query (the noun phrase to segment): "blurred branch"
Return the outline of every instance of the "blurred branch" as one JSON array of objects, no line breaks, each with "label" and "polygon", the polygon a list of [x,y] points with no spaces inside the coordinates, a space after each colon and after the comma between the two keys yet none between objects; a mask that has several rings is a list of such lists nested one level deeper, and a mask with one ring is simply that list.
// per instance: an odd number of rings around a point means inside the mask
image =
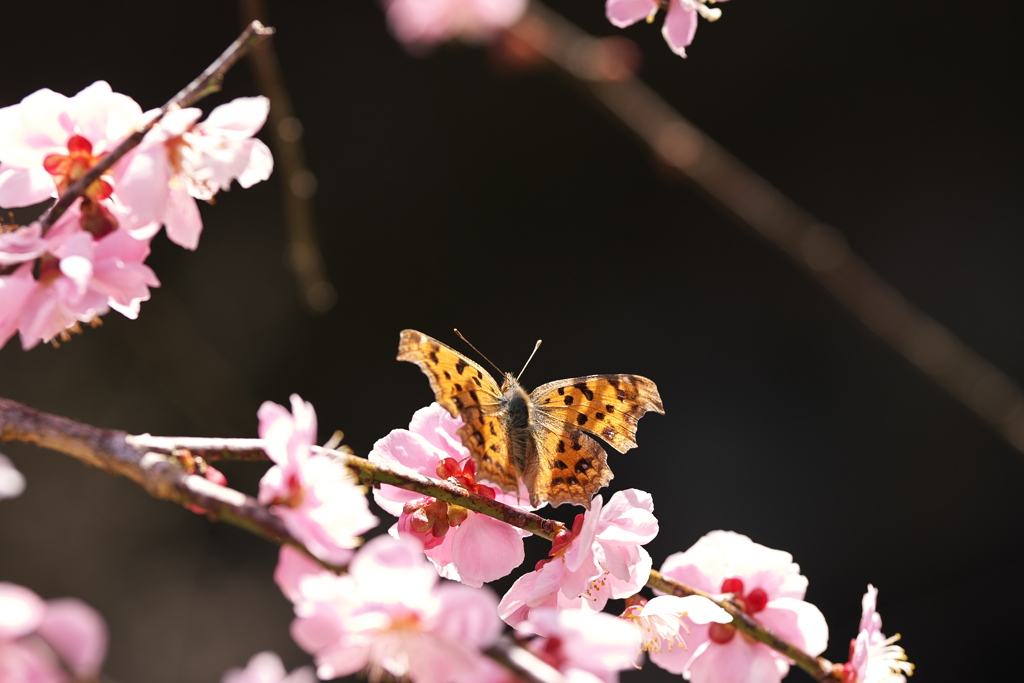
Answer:
[{"label": "blurred branch", "polygon": [[[311,200],[317,189],[317,179],[308,167],[302,142],[303,126],[296,116],[273,43],[268,41],[250,51],[249,62],[259,90],[270,99],[269,130],[275,159],[279,169],[288,239],[288,262],[298,281],[304,303],[313,312],[324,312],[330,310],[336,302],[337,294],[336,289],[327,277],[325,262],[318,242],[316,221]],[[266,3],[262,0],[240,0],[240,8],[244,21],[267,21]]]},{"label": "blurred branch", "polygon": [[87,188],[129,151],[141,143],[147,132],[170,111],[189,106],[200,99],[220,89],[226,72],[247,52],[273,34],[274,29],[253,21],[227,49],[196,78],[160,108],[157,115],[126,138],[110,152],[104,155],[86,174],[70,185],[53,206],[45,212],[39,221],[44,233],[71,205]]},{"label": "blurred branch", "polygon": [[559,671],[530,651],[526,649],[507,636],[505,636],[484,652],[486,654],[526,683],[563,683],[567,680]]},{"label": "blurred branch", "polygon": [[616,41],[596,39],[535,1],[524,19],[510,30],[510,37],[538,53],[584,87],[646,145],[663,163],[685,176],[741,222],[772,243],[827,290],[868,329],[994,429],[1018,451],[1024,452],[1024,395],[1019,384],[975,352],[949,330],[909,302],[851,250],[840,231],[817,220],[679,114],[657,94],[635,77],[630,53],[621,49]]}]

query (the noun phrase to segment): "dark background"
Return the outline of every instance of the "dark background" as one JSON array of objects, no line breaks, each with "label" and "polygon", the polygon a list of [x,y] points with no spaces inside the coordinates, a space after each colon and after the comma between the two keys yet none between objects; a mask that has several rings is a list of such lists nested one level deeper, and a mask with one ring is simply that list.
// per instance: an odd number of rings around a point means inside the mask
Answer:
[{"label": "dark background", "polygon": [[[339,300],[326,315],[306,313],[287,269],[278,180],[221,195],[203,211],[206,229],[195,254],[158,237],[150,263],[163,282],[134,323],[111,312],[101,326],[60,347],[21,351],[15,339],[0,352],[0,395],[96,425],[157,434],[255,437],[257,407],[297,392],[316,406],[323,440],[336,428],[360,454],[431,399],[426,379],[411,365],[394,362],[399,330],[414,327],[463,349],[450,330],[457,325],[502,368],[517,371],[538,337],[545,343],[524,377],[527,386],[581,374],[627,371],[652,377],[661,389],[668,415],[643,419],[637,451],[611,457],[615,490],[635,486],[653,492],[662,533],[648,546],[656,565],[712,529],[732,529],[792,554],[810,581],[807,599],[820,607],[832,627],[828,658],[844,662],[868,581],[878,586],[886,633],[901,632],[919,681],[988,681],[1017,669],[1024,519],[1022,456],[871,335],[787,259],[654,164],[649,154],[577,89],[553,73],[496,74],[484,52],[455,48],[415,60],[389,38],[380,9],[370,1],[270,3],[277,47],[319,185],[315,201],[324,253]],[[642,76],[687,117],[822,220],[843,229],[853,249],[898,289],[1017,380],[1024,379],[1024,267],[1021,128],[1011,98],[1019,89],[1020,3],[946,1],[875,3],[739,0],[723,5],[724,19],[701,27],[685,61],[669,53],[655,24],[625,31],[643,50]],[[2,446],[29,480],[24,496],[0,504],[0,579],[27,585],[45,597],[77,595],[102,611],[112,628],[107,673],[113,681],[213,681],[260,649],[277,649],[292,667],[307,660],[288,638],[290,608],[271,581],[277,549],[242,532],[149,498],[131,483],[84,467],[66,456],[22,445]],[[100,78],[149,108],[159,106],[217,56],[241,26],[232,2],[18,3],[4,9],[2,106],[45,86],[69,95]],[[616,35],[596,1],[553,6],[593,33]],[[203,107],[256,92],[244,63]],[[232,484],[254,493],[262,466],[226,467]],[[649,665],[643,680],[674,678]]]}]

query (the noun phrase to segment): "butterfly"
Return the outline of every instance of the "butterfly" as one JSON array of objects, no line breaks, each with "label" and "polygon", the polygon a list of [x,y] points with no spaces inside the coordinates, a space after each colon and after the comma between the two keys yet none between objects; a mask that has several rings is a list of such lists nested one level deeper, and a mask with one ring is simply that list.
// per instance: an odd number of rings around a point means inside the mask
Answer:
[{"label": "butterfly", "polygon": [[397,359],[417,364],[429,380],[438,403],[465,423],[458,433],[476,463],[479,477],[497,485],[504,491],[518,493],[520,480],[526,485],[531,505],[573,503],[589,509],[593,496],[613,478],[603,446],[593,437],[601,438],[621,453],[637,446],[635,436],[638,420],[648,411],[665,414],[655,382],[641,376],[625,374],[592,375],[546,383],[528,394],[511,373],[505,373],[501,387],[480,365],[426,334],[408,329],[401,332]]}]

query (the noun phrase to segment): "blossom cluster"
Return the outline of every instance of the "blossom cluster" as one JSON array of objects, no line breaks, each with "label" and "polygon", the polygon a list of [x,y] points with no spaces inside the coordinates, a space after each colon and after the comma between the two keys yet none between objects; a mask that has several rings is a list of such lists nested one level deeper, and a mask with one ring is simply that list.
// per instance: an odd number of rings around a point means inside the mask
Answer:
[{"label": "blossom cluster", "polygon": [[132,319],[160,281],[146,263],[151,241],[163,225],[171,241],[191,250],[198,245],[202,224],[196,200],[208,201],[236,180],[245,188],[269,177],[273,163],[268,147],[252,136],[263,126],[270,105],[266,97],[241,98],[215,108],[204,122],[197,108],[175,109],[160,119],[157,111],[144,112],[135,101],[100,80],[70,97],[43,88],[17,103],[0,109],[0,208],[26,207],[60,197],[132,134],[155,122],[139,143],[86,188],[79,198],[45,230],[42,219],[26,226],[0,225],[0,347],[18,332],[25,350],[76,331],[82,323],[95,324],[111,308]]}]

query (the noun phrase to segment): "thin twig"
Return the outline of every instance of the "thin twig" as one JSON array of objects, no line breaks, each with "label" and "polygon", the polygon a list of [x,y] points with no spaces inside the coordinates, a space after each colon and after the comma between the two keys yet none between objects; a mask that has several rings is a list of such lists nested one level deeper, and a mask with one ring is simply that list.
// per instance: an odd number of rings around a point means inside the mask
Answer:
[{"label": "thin twig", "polygon": [[835,683],[841,680],[834,675],[832,663],[822,658],[810,655],[757,622],[729,599],[720,599],[703,591],[664,577],[660,572],[652,569],[650,577],[646,585],[651,588],[667,594],[683,597],[695,595],[707,598],[722,608],[733,617],[732,626],[743,633],[767,645],[795,662],[797,666],[806,671],[817,681]]},{"label": "thin twig", "polygon": [[[295,113],[273,42],[264,42],[249,53],[249,62],[259,90],[271,100],[268,127],[281,186],[288,239],[288,262],[298,282],[303,301],[310,310],[320,313],[330,310],[336,301],[338,292],[327,276],[325,261],[318,241],[316,220],[312,200],[317,188],[316,177],[308,167],[302,141],[303,127]],[[240,7],[244,20],[268,21],[266,3],[262,0],[241,0]]]},{"label": "thin twig", "polygon": [[693,182],[742,223],[779,248],[850,311],[858,321],[995,430],[1018,451],[1024,452],[1024,392],[1016,381],[976,353],[946,327],[920,310],[880,277],[867,263],[853,253],[840,231],[817,220],[675,111],[667,102],[633,75],[631,65],[610,45],[591,36],[541,4],[532,1],[527,17],[511,30],[512,35],[536,51],[584,87],[667,165]]},{"label": "thin twig", "polygon": [[200,99],[220,89],[225,74],[247,51],[273,34],[274,29],[253,21],[228,48],[195,79],[172,98],[159,110],[157,115],[128,136],[79,179],[70,185],[53,206],[46,211],[39,221],[44,232],[60,217],[85,190],[129,151],[141,143],[147,132],[171,110],[189,106]]}]

